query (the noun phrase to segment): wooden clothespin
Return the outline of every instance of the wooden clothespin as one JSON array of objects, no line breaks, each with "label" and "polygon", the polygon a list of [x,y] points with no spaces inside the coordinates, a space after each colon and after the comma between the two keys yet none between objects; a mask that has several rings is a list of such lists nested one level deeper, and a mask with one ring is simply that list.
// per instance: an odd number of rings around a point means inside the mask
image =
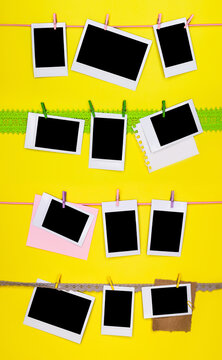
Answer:
[{"label": "wooden clothespin", "polygon": [[91,113],[92,113],[93,117],[95,117],[95,113],[94,108],[91,101],[89,99],[88,101],[89,105]]},{"label": "wooden clothespin", "polygon": [[180,283],[181,279],[181,275],[179,272],[177,277],[176,284],[176,288],[179,288]]},{"label": "wooden clothespin", "polygon": [[119,189],[117,189],[116,194],[116,206],[119,206],[119,197],[120,199],[119,193]]},{"label": "wooden clothespin", "polygon": [[42,111],[44,115],[45,118],[47,118],[47,112],[44,102],[41,102]]},{"label": "wooden clothespin", "polygon": [[106,17],[105,21],[104,30],[108,30],[107,29],[109,18],[109,14],[107,14]]},{"label": "wooden clothespin", "polygon": [[161,23],[162,14],[158,14],[158,17],[157,22],[158,26],[157,28],[159,31]]},{"label": "wooden clothespin", "polygon": [[192,19],[194,15],[192,14],[188,19],[184,27],[185,28],[187,28]]},{"label": "wooden clothespin", "polygon": [[126,100],[123,100],[122,109],[122,117],[125,117],[126,111]]},{"label": "wooden clothespin", "polygon": [[171,195],[170,199],[171,203],[171,208],[175,207],[174,206],[174,191],[171,191]]},{"label": "wooden clothespin", "polygon": [[66,196],[67,192],[66,194],[66,191],[63,191],[62,194],[62,208],[65,208]]},{"label": "wooden clothespin", "polygon": [[57,22],[57,18],[56,13],[53,13],[53,20],[54,30],[56,30]]},{"label": "wooden clothespin", "polygon": [[57,277],[57,280],[55,284],[55,289],[58,289],[58,287],[61,282],[62,273],[61,275],[60,273]]},{"label": "wooden clothespin", "polygon": [[108,279],[109,285],[110,285],[112,290],[114,290],[114,286],[111,278],[110,276],[106,279]]},{"label": "wooden clothespin", "polygon": [[166,103],[164,99],[162,102],[162,117],[165,118],[165,115]]}]

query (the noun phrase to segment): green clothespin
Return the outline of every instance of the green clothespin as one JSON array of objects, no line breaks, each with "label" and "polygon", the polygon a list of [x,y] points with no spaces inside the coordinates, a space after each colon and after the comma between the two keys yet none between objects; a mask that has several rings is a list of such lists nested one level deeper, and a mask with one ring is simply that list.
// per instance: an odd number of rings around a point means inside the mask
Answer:
[{"label": "green clothespin", "polygon": [[46,111],[45,105],[42,101],[41,103],[42,111],[45,117],[46,119],[47,117],[47,109]]},{"label": "green clothespin", "polygon": [[123,100],[122,109],[122,117],[125,117],[126,109],[126,100]]},{"label": "green clothespin", "polygon": [[91,101],[89,99],[88,103],[89,103],[90,110],[93,116],[94,117],[95,117],[95,113],[94,108]]},{"label": "green clothespin", "polygon": [[163,114],[162,112],[162,117],[165,118],[165,114],[166,104],[164,99],[162,102],[162,108]]}]

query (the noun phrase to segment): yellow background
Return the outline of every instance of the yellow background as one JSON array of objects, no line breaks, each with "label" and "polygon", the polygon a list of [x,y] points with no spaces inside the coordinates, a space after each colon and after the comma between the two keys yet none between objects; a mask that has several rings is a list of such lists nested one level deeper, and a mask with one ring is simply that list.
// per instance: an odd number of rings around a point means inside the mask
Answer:
[{"label": "yellow background", "polygon": [[[76,156],[24,150],[24,135],[0,135],[1,166],[0,189],[0,201],[33,201],[34,195],[44,192],[61,197],[63,189],[67,191],[67,200],[77,202],[114,201],[116,189],[120,189],[120,199],[136,199],[141,202],[153,199],[169,199],[171,189],[175,191],[175,200],[188,201],[222,200],[221,180],[222,132],[207,132],[195,138],[201,155],[149,175],[144,163],[143,156],[133,135],[127,135],[126,164],[124,173],[88,169],[89,135],[84,134],[82,156]],[[127,109],[160,108],[163,98],[169,106],[192,97],[197,108],[221,107],[221,45],[222,27],[208,28],[190,28],[198,69],[197,71],[166,79],[164,77],[152,29],[128,29],[128,31],[153,40],[152,47],[136,92],[119,87],[70,71],[68,77],[34,79],[32,69],[30,28],[0,28],[1,55],[0,59],[1,107],[5,109],[38,109],[42,100],[48,109],[86,109],[90,98],[96,109],[120,108],[123,98],[127,100]],[[146,250],[150,207],[139,207],[141,256],[107,259],[105,255],[101,211],[99,213],[90,251],[88,261],[81,260],[27,247],[26,243],[32,210],[32,206],[12,206],[0,205],[1,222],[0,229],[0,278],[5,280],[34,281],[38,278],[54,282],[58,273],[62,273],[64,282],[105,282],[110,274],[114,282],[153,282],[155,278],[176,279],[178,272],[182,273],[182,280],[191,280],[201,282],[211,282],[222,281],[221,260],[222,249],[221,232],[222,205],[189,206],[182,255],[178,258],[146,256]],[[141,294],[135,296],[134,330],[132,339],[100,335],[102,302],[102,293],[95,294],[96,300],[81,346],[23,325],[23,319],[33,290],[24,288],[0,288],[0,326],[1,358],[5,360],[18,359],[28,360],[43,359],[130,359],[146,357],[158,359],[220,358],[220,348],[222,324],[222,290],[209,293],[197,292],[191,333],[151,332],[151,320],[143,320]],[[221,22],[221,0],[152,1],[114,0],[95,1],[49,0],[0,1],[0,23],[18,23],[51,22],[53,12],[57,13],[58,21],[74,24],[84,24],[87,18],[104,22],[106,14],[110,13],[110,24],[152,24],[156,22],[158,12],[163,13],[163,22],[194,14],[193,23],[208,22]],[[70,69],[82,29],[67,29],[68,63]]]}]

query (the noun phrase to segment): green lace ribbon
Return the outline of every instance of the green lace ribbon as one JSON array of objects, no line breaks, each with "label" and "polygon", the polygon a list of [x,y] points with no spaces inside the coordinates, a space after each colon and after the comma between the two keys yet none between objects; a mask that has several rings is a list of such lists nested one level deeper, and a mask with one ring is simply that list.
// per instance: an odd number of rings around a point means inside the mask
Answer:
[{"label": "green lace ribbon", "polygon": [[[26,131],[26,126],[27,122],[28,112],[42,113],[42,110],[31,110],[27,111],[23,110],[0,110],[0,133],[24,134]],[[204,108],[206,109],[197,109],[197,111],[202,127],[204,131],[222,131],[222,108],[218,108],[210,109]],[[48,110],[48,114],[51,115],[81,119],[85,120],[85,126],[84,133],[90,133],[90,120],[91,114],[89,110]],[[132,126],[134,126],[138,123],[141,118],[159,111],[160,110],[128,110],[127,113],[128,118],[127,131],[129,133],[133,133]],[[122,110],[98,110],[98,112],[115,113],[122,113]]]}]

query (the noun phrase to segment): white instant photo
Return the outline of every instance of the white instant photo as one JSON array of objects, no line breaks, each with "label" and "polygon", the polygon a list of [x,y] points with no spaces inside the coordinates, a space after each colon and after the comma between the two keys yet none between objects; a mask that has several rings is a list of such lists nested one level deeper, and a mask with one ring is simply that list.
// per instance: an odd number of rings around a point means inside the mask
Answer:
[{"label": "white instant photo", "polygon": [[[80,344],[86,328],[95,298],[91,296],[78,292],[36,287],[32,294],[24,320],[24,324],[29,326]],[[37,283],[48,283],[48,282],[38,279]]]},{"label": "white instant photo", "polygon": [[91,124],[90,143],[89,164],[89,168],[124,171],[125,161],[126,137],[127,125],[127,114],[122,118],[122,114],[100,113],[95,112],[95,118],[91,113]]},{"label": "white instant photo", "polygon": [[130,200],[128,201],[119,201],[119,205],[117,206],[115,201],[113,202],[103,202],[102,207],[103,223],[105,243],[106,257],[114,257],[134,255],[140,255],[140,245],[139,228],[138,215],[137,200]]},{"label": "white instant photo", "polygon": [[186,22],[187,22],[186,18],[183,18],[172,21],[166,22],[160,24],[160,29],[158,29],[158,25],[154,25],[153,27],[156,40],[161,60],[164,72],[165,78],[172,76],[177,75],[195,70],[197,70],[197,66],[194,53],[189,30],[189,26],[185,27]]},{"label": "white instant photo", "polygon": [[102,319],[101,332],[102,335],[132,336],[133,327],[134,307],[134,293],[135,289],[132,287],[124,287],[114,286],[114,290],[112,290],[111,286],[104,286],[103,291]]},{"label": "white instant photo", "polygon": [[62,200],[45,193],[43,193],[33,221],[33,225],[37,227],[52,233],[70,242],[75,245],[82,246],[94,218],[94,215],[88,212],[86,207],[85,211],[72,204],[68,202],[65,203],[65,208],[62,207]]},{"label": "white instant photo", "polygon": [[71,70],[124,87],[135,91],[137,86],[145,64],[149,51],[151,47],[152,41],[142,37],[128,33],[113,27],[107,26],[107,30],[104,29],[104,24],[89,20],[87,20],[83,31],[80,40],[74,59]]},{"label": "white instant photo", "polygon": [[25,144],[25,148],[30,149],[73,154],[80,155],[81,151],[85,120],[56,116],[48,115],[46,119],[43,114],[35,113],[28,113],[28,119],[27,124]]},{"label": "white instant photo", "polygon": [[32,44],[32,51],[33,65],[34,77],[49,77],[64,76],[68,76],[67,55],[66,32],[66,23],[56,23],[56,30],[53,23],[41,23],[39,24],[31,24]]},{"label": "white instant photo", "polygon": [[142,287],[142,292],[143,310],[144,318],[156,318],[187,315],[193,314],[192,313],[191,284],[180,284],[178,288],[174,285],[173,285]]}]

